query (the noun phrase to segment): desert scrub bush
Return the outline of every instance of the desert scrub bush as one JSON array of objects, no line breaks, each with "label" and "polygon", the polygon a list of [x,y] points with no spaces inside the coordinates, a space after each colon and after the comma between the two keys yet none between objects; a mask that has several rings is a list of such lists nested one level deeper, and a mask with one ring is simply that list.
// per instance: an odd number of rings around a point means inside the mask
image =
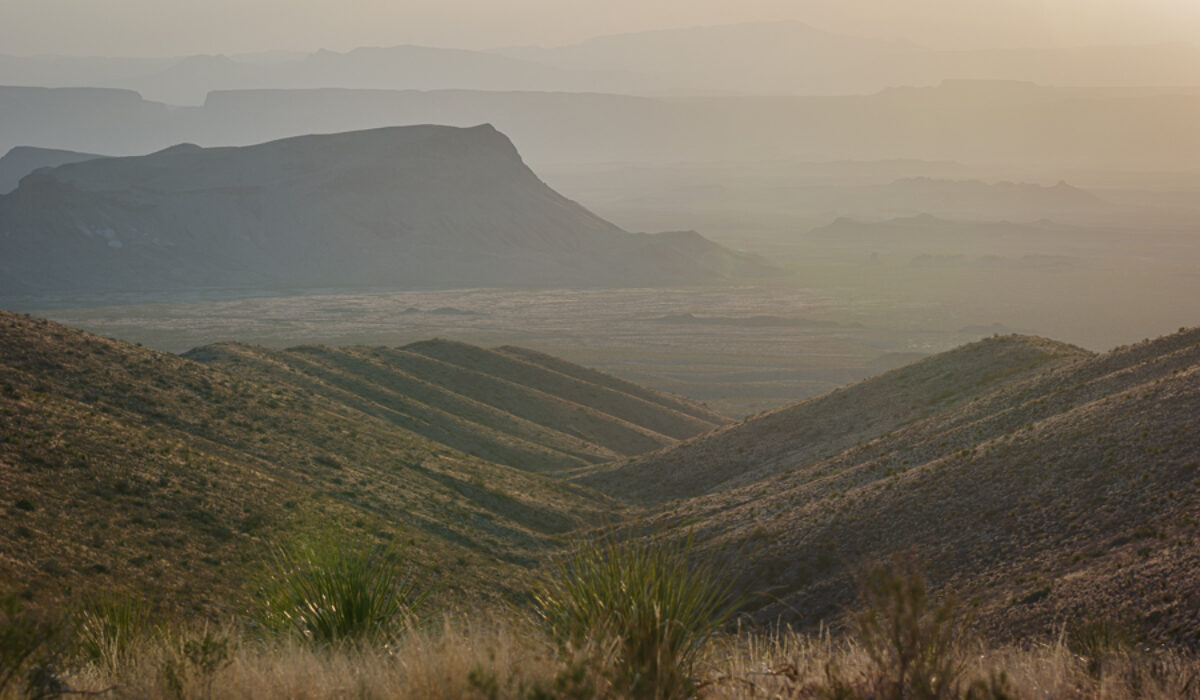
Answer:
[{"label": "desert scrub bush", "polygon": [[268,572],[260,589],[253,621],[268,635],[295,635],[314,644],[366,643],[372,644],[389,642],[412,620],[428,598],[428,591],[420,589],[413,575],[413,567],[398,544],[376,545],[366,540],[346,546],[328,538],[276,548]]},{"label": "desert scrub bush", "polygon": [[[696,688],[695,667],[707,643],[733,613],[738,603],[731,594],[733,582],[720,575],[715,559],[696,557],[692,537],[674,540],[655,537],[621,539],[612,533],[584,542],[560,562],[535,598],[538,614],[569,661],[568,673],[577,676],[584,660],[603,677],[616,696],[642,698],[675,698],[689,696]],[[577,688],[590,685],[577,677],[570,683]]]},{"label": "desert scrub bush", "polygon": [[962,652],[966,623],[960,614],[956,597],[951,593],[938,603],[930,595],[920,567],[912,557],[898,555],[886,563],[866,570],[860,577],[860,609],[851,616],[851,630],[867,659],[866,670],[857,678],[847,679],[833,667],[828,668],[826,692],[832,698],[877,698],[887,700],[939,700],[946,698],[996,696],[985,685],[963,691],[961,680],[965,667],[965,657]]},{"label": "desert scrub bush", "polygon": [[216,633],[207,626],[201,631],[183,632],[166,641],[161,664],[162,683],[167,695],[178,700],[191,696],[198,695],[203,698],[212,698],[216,674],[234,662],[231,656],[236,650],[234,639],[228,634]]},{"label": "desert scrub bush", "polygon": [[1070,651],[1085,661],[1090,674],[1097,677],[1101,676],[1106,662],[1110,663],[1117,657],[1128,656],[1137,651],[1137,637],[1126,625],[1108,617],[1090,617],[1065,629],[1065,644]]},{"label": "desert scrub bush", "polygon": [[47,680],[55,680],[45,678],[46,670],[54,661],[63,640],[65,627],[62,621],[35,610],[11,593],[0,596],[0,697],[7,697],[10,692],[18,688],[29,695]]}]

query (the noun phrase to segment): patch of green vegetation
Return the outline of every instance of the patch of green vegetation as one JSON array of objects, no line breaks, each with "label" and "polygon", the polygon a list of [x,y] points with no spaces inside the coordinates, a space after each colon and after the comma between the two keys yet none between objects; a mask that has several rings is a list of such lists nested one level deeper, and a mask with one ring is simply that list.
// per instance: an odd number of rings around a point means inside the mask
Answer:
[{"label": "patch of green vegetation", "polygon": [[345,543],[329,538],[283,546],[276,550],[268,573],[259,592],[255,620],[262,630],[273,635],[291,635],[314,644],[371,643],[389,640],[401,632],[404,626],[412,622],[428,597],[428,591],[420,588],[413,574],[413,564],[405,557],[400,544],[377,545],[369,540]]},{"label": "patch of green vegetation", "polygon": [[658,538],[622,539],[612,532],[582,544],[561,562],[536,598],[539,615],[565,652],[586,655],[614,683],[620,695],[638,698],[665,698],[688,697],[695,689],[695,665],[706,644],[736,609],[738,603],[731,594],[731,582],[721,575],[714,559],[697,559],[691,537],[673,541]]},{"label": "patch of green vegetation", "polygon": [[110,668],[117,668],[129,661],[132,654],[147,637],[155,633],[157,625],[152,612],[152,604],[142,595],[132,592],[114,593],[100,595],[85,603],[76,620],[75,629],[79,651],[88,661]]}]

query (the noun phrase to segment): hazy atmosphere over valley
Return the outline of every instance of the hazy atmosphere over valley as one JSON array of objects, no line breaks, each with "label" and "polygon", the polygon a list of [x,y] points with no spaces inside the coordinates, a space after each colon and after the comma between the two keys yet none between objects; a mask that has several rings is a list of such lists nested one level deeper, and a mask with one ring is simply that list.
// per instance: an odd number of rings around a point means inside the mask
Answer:
[{"label": "hazy atmosphere over valley", "polygon": [[92,692],[118,697],[847,698],[1200,697],[1200,6],[1189,0],[942,0],[551,2],[547,0],[106,2],[7,0],[0,8],[0,699]]}]

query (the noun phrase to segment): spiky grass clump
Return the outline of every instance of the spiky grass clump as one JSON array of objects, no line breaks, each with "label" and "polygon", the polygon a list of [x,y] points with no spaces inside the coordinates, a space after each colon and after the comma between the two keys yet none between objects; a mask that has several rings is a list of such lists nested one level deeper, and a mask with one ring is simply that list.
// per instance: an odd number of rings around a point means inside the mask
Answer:
[{"label": "spiky grass clump", "polygon": [[157,629],[153,616],[153,605],[144,597],[130,592],[105,594],[94,598],[84,604],[77,617],[76,624],[76,637],[79,651],[86,660],[112,668],[125,664],[138,647],[152,638]]},{"label": "spiky grass clump", "polygon": [[420,590],[412,574],[412,566],[403,556],[399,546],[376,546],[369,542],[345,546],[326,540],[277,549],[272,564],[272,570],[261,590],[256,620],[264,631],[277,635],[293,634],[317,645],[348,643],[378,643],[390,641],[412,620],[427,598],[428,592]]},{"label": "spiky grass clump", "polygon": [[536,599],[539,613],[563,649],[577,655],[582,651],[598,664],[617,695],[644,698],[672,698],[688,696],[695,688],[695,666],[707,643],[737,608],[731,594],[731,582],[719,574],[715,560],[696,558],[692,538],[671,541],[658,538],[622,539],[610,534],[583,544],[561,563]]}]

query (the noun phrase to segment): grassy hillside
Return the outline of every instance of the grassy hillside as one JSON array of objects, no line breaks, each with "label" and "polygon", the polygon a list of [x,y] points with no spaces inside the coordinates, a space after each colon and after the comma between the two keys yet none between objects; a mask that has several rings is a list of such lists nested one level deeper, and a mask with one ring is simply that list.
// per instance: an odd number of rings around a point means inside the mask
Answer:
[{"label": "grassy hillside", "polygon": [[[498,351],[438,339],[398,348],[364,347],[332,348],[306,346],[284,351],[234,344],[200,348],[185,356],[248,378],[293,384],[328,395],[381,419],[476,456],[527,471],[545,471],[601,462],[668,445],[729,421],[695,403],[638,388],[636,395],[601,375],[561,361],[554,370]],[[564,373],[572,369],[579,377]]]},{"label": "grassy hillside", "polygon": [[679,396],[666,394],[548,355],[525,348],[513,346],[505,346],[495,349],[497,353],[540,366],[554,372],[572,377],[588,383],[604,387],[666,407],[683,414],[711,424],[720,424],[728,422],[727,418],[703,405]]},{"label": "grassy hillside", "polygon": [[98,591],[136,589],[176,612],[216,615],[238,611],[273,545],[326,532],[344,540],[397,541],[408,547],[423,576],[460,610],[471,601],[519,598],[550,555],[605,521],[694,533],[699,548],[726,558],[757,619],[835,624],[853,598],[855,573],[873,561],[904,550],[925,564],[935,589],[959,591],[981,627],[997,637],[1049,636],[1092,617],[1110,617],[1151,640],[1200,645],[1200,410],[1200,328],[1099,355],[1043,339],[1011,335],[984,340],[792,406],[730,425],[695,402],[656,393],[519,347],[489,350],[438,340],[397,348],[308,346],[283,351],[238,344],[209,345],[183,357],[148,350],[25,316],[0,314],[0,580],[36,601],[78,601]]},{"label": "grassy hillside", "polygon": [[631,502],[648,505],[737,487],[802,465],[887,434],[918,419],[947,414],[962,403],[1039,373],[1089,357],[1085,350],[1039,338],[1012,336],[985,340],[962,347],[803,402],[748,419],[712,434],[648,455],[576,473],[578,480]]},{"label": "grassy hillside", "polygon": [[406,346],[406,350],[428,356],[471,370],[501,377],[548,394],[563,397],[608,415],[615,416],[675,439],[684,439],[729,421],[699,405],[678,397],[669,397],[563,361],[518,348],[504,348],[492,351],[462,343],[431,341]]},{"label": "grassy hillside", "polygon": [[500,595],[520,589],[533,566],[570,531],[620,511],[612,501],[586,488],[557,481],[537,471],[597,461],[675,440],[632,421],[643,419],[681,434],[707,427],[699,408],[673,397],[635,396],[561,375],[529,365],[526,377],[506,376],[437,360],[436,344],[411,350],[375,348],[270,350],[240,345],[212,346],[180,358],[27,317],[0,311],[0,579],[31,596],[65,601],[106,589],[142,588],[169,607],[216,612],[241,604],[246,583],[274,543],[325,529],[347,539],[400,540],[448,595]]},{"label": "grassy hillside", "polygon": [[[623,465],[627,482],[618,487],[612,474],[593,474],[583,480],[635,501],[664,501],[679,493],[660,485],[690,460],[697,464],[707,495],[657,506],[652,517],[664,523],[685,522],[716,550],[735,551],[746,586],[766,593],[754,606],[763,620],[782,614],[811,624],[837,616],[852,596],[854,572],[869,561],[907,549],[928,565],[935,585],[957,589],[972,605],[980,625],[999,635],[1053,634],[1059,625],[1108,616],[1156,640],[1200,644],[1200,498],[1200,328],[1096,356],[1036,339],[1013,337],[986,340],[820,398],[743,423]],[[794,415],[810,416],[801,424],[787,420]],[[972,369],[995,368],[982,376]]]}]

